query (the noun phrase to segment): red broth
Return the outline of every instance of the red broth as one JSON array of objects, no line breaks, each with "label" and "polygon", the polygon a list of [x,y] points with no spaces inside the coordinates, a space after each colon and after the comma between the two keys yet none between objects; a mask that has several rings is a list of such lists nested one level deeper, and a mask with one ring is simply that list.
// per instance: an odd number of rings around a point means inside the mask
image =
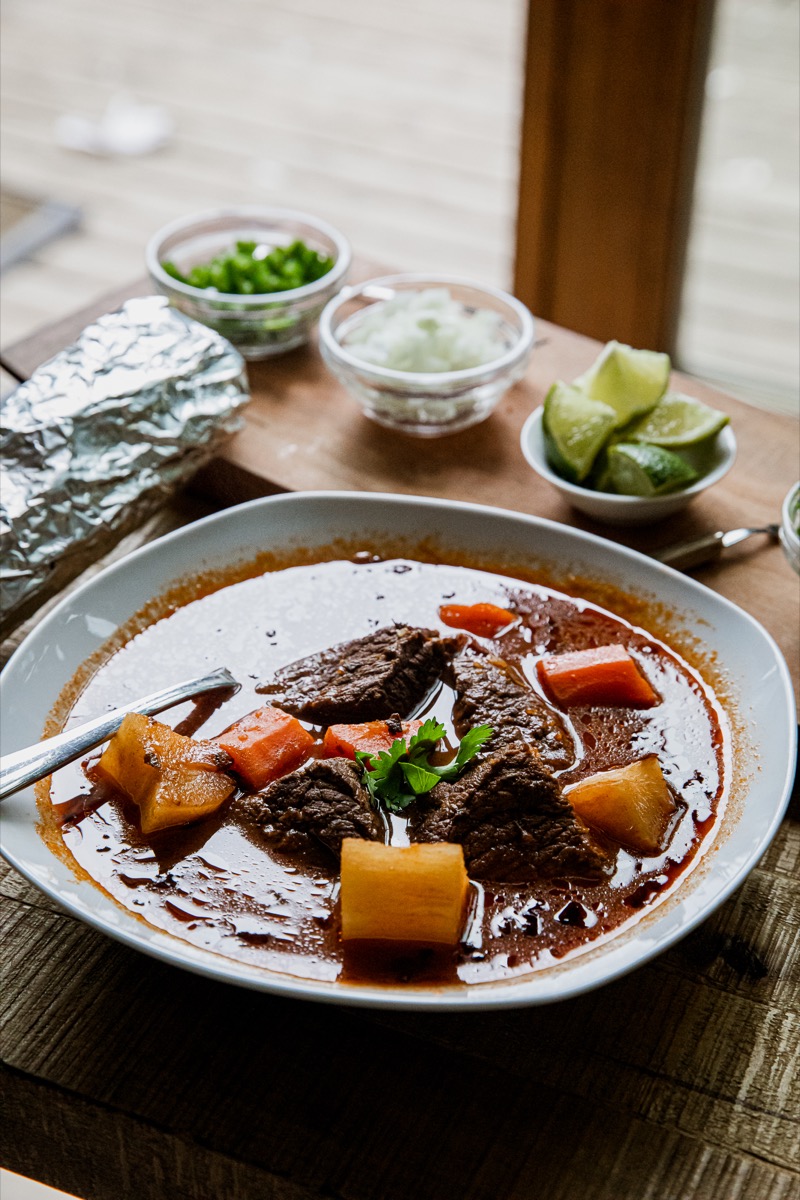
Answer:
[{"label": "red broth", "polygon": [[[432,980],[475,985],[541,970],[633,923],[673,888],[709,839],[726,797],[728,727],[721,705],[697,671],[658,639],[598,606],[543,586],[484,570],[399,559],[380,561],[366,553],[353,560],[328,561],[271,571],[195,596],[142,628],[100,662],[72,708],[65,728],[166,685],[224,663],[243,686],[218,704],[204,700],[175,708],[157,718],[186,733],[210,738],[264,702],[254,687],[278,668],[302,656],[398,621],[452,633],[437,617],[441,604],[491,602],[519,614],[518,624],[481,643],[512,665],[541,693],[535,665],[542,656],[613,642],[626,646],[658,692],[662,702],[648,709],[585,707],[562,713],[576,743],[576,762],[558,777],[564,786],[597,772],[656,753],[678,806],[665,851],[647,859],[610,845],[613,871],[595,886],[566,879],[521,885],[486,883],[475,892],[468,942],[444,954],[424,948],[371,947],[345,956],[338,929],[338,864],[322,852],[314,859],[275,853],[259,833],[240,824],[229,805],[209,820],[146,837],[140,833],[135,806],[91,778],[99,754],[56,773],[51,793],[66,848],[83,871],[123,907],[158,929],[229,958],[307,979],[418,983]],[[421,715],[438,717],[455,743],[451,715],[454,693],[442,684]],[[392,841],[407,842],[404,818],[392,817]],[[321,740],[323,729],[308,727]]]}]

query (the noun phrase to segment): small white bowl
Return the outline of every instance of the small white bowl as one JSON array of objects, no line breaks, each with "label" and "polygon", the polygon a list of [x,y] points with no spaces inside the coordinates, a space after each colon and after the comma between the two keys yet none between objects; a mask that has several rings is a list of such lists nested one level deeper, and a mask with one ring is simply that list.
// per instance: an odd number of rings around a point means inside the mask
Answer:
[{"label": "small white bowl", "polygon": [[[530,312],[520,301],[499,289],[448,276],[424,274],[404,274],[378,278],[344,289],[328,303],[319,320],[320,350],[325,363],[358,402],[366,416],[381,425],[413,436],[430,438],[458,432],[487,418],[510,387],[525,375],[533,343],[535,326]],[[371,306],[384,303],[402,293],[422,291],[433,288],[445,288],[467,311],[488,310],[498,315],[504,348],[498,357],[473,368],[436,372],[415,372],[390,369],[360,359],[347,345],[347,336]]]},{"label": "small white bowl", "polygon": [[702,476],[697,482],[686,488],[656,497],[638,497],[601,492],[568,482],[556,474],[547,462],[542,424],[544,409],[539,406],[527,419],[521,433],[521,449],[528,464],[578,510],[599,521],[612,524],[641,524],[669,517],[686,507],[694,497],[719,481],[733,465],[736,455],[736,440],[730,425],[725,426],[712,442],[683,451],[683,455]]},{"label": "small white bowl", "polygon": [[783,502],[781,516],[782,520],[780,532],[780,539],[787,559],[795,571],[800,575],[800,539],[794,521],[794,515],[800,507],[800,482],[798,482],[790,490]]}]

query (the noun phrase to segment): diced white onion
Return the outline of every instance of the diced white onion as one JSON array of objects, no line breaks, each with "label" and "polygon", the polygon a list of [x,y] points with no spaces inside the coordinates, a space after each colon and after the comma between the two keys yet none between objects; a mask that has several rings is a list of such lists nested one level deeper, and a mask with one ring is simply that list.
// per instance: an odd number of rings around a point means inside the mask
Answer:
[{"label": "diced white onion", "polygon": [[347,333],[344,344],[353,354],[364,362],[394,370],[418,373],[454,371],[480,366],[501,356],[508,347],[502,333],[502,320],[498,313],[488,310],[467,311],[461,303],[453,299],[446,287],[398,293],[392,300],[371,306],[360,321]]}]

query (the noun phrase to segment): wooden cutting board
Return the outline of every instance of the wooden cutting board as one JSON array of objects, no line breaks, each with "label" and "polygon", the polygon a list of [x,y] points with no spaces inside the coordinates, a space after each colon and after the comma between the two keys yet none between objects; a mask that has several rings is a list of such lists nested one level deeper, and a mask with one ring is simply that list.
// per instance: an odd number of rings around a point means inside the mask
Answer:
[{"label": "wooden cutting board", "polygon": [[[195,489],[219,503],[230,504],[281,491],[314,490],[360,490],[427,495],[504,507],[566,523],[649,553],[674,542],[717,530],[778,522],[782,500],[800,473],[800,424],[790,416],[763,411],[676,372],[671,385],[729,413],[738,442],[738,458],[728,476],[678,516],[644,527],[622,528],[599,524],[578,513],[528,467],[518,444],[523,423],[556,379],[572,380],[596,358],[599,343],[538,319],[533,352],[527,377],[509,392],[489,419],[473,428],[443,438],[423,439],[391,432],[371,422],[325,367],[315,343],[285,355],[248,364],[252,395],[245,427],[195,482]],[[796,689],[800,689],[800,588],[779,546],[757,536],[727,554],[721,562],[698,569],[694,576],[748,610],[772,633],[790,664]],[[118,306],[126,297],[150,291],[147,281],[138,282],[13,347],[2,359],[22,379],[72,340],[91,319]],[[361,259],[352,273],[357,280],[385,273],[387,269]]]}]

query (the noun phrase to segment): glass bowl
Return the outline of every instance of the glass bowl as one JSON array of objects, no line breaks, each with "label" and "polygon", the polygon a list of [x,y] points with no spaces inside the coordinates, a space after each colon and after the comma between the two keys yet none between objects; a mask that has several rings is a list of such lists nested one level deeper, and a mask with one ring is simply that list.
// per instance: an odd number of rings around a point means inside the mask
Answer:
[{"label": "glass bowl", "polygon": [[[349,243],[336,229],[313,216],[292,210],[257,206],[240,206],[193,215],[167,225],[154,235],[146,249],[146,266],[156,287],[177,308],[190,317],[212,328],[233,343],[246,359],[256,360],[285,352],[306,343],[322,309],[343,284],[352,259]],[[246,295],[222,293],[181,283],[165,271],[162,262],[173,261],[182,274],[235,246],[238,240],[254,240],[272,247],[288,245],[298,239],[335,262],[331,270],[316,281],[294,289],[270,293]]]},{"label": "glass bowl", "polygon": [[672,516],[683,509],[698,495],[718,482],[732,467],[736,457],[736,441],[731,425],[724,426],[713,440],[684,452],[684,456],[701,476],[694,484],[676,491],[648,497],[615,494],[596,490],[569,482],[555,473],[547,460],[543,427],[544,407],[539,407],[528,417],[521,431],[520,443],[523,455],[533,470],[561,494],[574,508],[600,522],[619,525],[631,525],[647,523]]},{"label": "glass bowl", "polygon": [[[326,364],[362,407],[365,415],[383,426],[419,437],[435,437],[460,431],[487,418],[507,390],[525,374],[533,342],[534,321],[526,306],[501,290],[451,277],[422,274],[404,274],[381,277],[343,290],[327,304],[320,319],[320,349]],[[470,313],[486,309],[500,315],[499,334],[505,348],[500,355],[482,365],[454,371],[418,372],[391,369],[362,360],[347,345],[347,339],[369,309],[405,292],[419,292],[429,289],[444,289]]]},{"label": "glass bowl", "polygon": [[800,481],[790,489],[783,502],[781,517],[780,539],[787,559],[795,571],[800,575]]}]

